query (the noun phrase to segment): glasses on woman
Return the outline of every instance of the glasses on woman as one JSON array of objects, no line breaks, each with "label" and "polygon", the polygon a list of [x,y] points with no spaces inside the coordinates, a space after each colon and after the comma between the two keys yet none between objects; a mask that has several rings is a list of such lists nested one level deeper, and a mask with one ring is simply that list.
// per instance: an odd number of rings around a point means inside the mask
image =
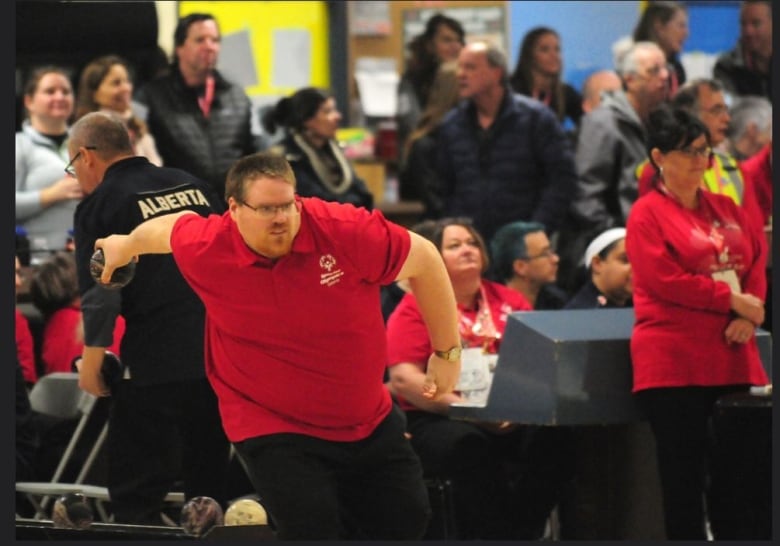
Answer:
[{"label": "glasses on woman", "polygon": [[681,153],[691,158],[699,157],[701,158],[710,159],[713,155],[713,149],[709,146],[695,147],[689,146],[679,149],[673,150]]}]

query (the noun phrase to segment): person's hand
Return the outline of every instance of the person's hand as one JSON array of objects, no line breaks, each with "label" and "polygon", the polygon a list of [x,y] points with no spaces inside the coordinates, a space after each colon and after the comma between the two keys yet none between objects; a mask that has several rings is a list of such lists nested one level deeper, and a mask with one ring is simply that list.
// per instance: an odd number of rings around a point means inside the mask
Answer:
[{"label": "person's hand", "polygon": [[433,354],[429,357],[425,380],[423,386],[423,397],[435,400],[453,391],[460,374],[460,360],[453,362],[444,359]]},{"label": "person's hand", "polygon": [[97,397],[103,397],[110,396],[110,390],[103,380],[101,374],[82,370],[81,359],[78,359],[75,364],[79,374],[79,387],[86,392]]},{"label": "person's hand", "polygon": [[738,343],[745,343],[752,339],[755,332],[755,325],[750,321],[742,317],[738,317],[730,321],[724,332],[724,336],[727,344]]},{"label": "person's hand", "polygon": [[760,299],[753,295],[749,294],[741,294],[731,293],[731,309],[740,317],[744,318],[753,323],[753,325],[758,326],[764,322],[765,314],[764,304]]},{"label": "person's hand", "polygon": [[106,238],[97,239],[95,242],[95,250],[102,249],[104,256],[104,264],[101,279],[102,283],[108,284],[115,269],[125,265],[132,261],[138,261],[138,257],[132,254],[128,246],[128,241],[129,237],[126,235],[112,235]]},{"label": "person's hand", "polygon": [[81,199],[83,196],[83,192],[76,178],[68,175],[58,180],[48,187],[41,191],[41,201],[44,206],[48,206],[60,201],[75,199]]}]

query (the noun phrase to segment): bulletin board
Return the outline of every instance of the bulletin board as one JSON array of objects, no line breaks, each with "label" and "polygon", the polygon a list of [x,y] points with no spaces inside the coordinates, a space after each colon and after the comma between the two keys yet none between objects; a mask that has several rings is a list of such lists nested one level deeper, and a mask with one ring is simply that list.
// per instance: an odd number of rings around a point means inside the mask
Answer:
[{"label": "bulletin board", "polygon": [[180,1],[178,5],[178,13],[180,17],[195,12],[211,13],[218,21],[222,37],[222,43],[218,67],[229,79],[243,85],[248,96],[254,98],[287,96],[300,87],[311,86],[330,88],[330,77],[328,35],[329,27],[327,4],[322,1]]}]

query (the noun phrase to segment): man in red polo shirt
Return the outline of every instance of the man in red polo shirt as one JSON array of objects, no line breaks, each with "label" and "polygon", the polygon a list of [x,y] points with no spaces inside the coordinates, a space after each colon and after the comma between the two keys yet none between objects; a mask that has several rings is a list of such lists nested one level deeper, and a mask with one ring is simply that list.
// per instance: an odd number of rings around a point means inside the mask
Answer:
[{"label": "man in red polo shirt", "polygon": [[140,225],[128,235],[115,235],[95,242],[107,255],[102,281],[107,283],[113,270],[141,254],[172,252],[180,271],[207,307],[205,355],[207,374],[218,397],[225,431],[236,449],[280,539],[328,539],[351,538],[419,539],[425,531],[430,510],[419,461],[405,436],[405,417],[393,404],[383,381],[387,347],[378,293],[381,285],[408,278],[429,330],[435,352],[430,358],[424,392],[432,399],[452,391],[459,375],[460,359],[455,298],[441,257],[432,243],[384,219],[379,212],[295,196],[295,177],[284,157],[259,152],[238,160],[226,176],[227,213],[205,217],[185,212],[160,216]]}]

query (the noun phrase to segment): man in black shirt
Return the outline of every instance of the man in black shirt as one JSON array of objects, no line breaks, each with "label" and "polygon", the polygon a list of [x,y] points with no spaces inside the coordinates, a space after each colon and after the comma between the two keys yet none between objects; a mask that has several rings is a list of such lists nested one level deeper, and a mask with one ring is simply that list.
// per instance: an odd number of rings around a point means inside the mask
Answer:
[{"label": "man in black shirt", "polygon": [[[135,156],[125,127],[119,119],[104,113],[92,113],[80,119],[73,127],[68,145],[72,168],[86,196],[76,210],[74,222],[78,273],[84,324],[85,345],[79,367],[81,388],[93,394],[112,397],[108,443],[108,487],[116,523],[160,524],[164,497],[182,477],[186,499],[203,494],[225,504],[224,490],[230,447],[221,425],[216,398],[206,378],[203,358],[205,313],[202,303],[183,279],[171,254],[144,256],[137,265],[133,280],[120,290],[111,290],[96,284],[88,271],[95,240],[113,233],[128,233],[136,226],[150,218],[187,209],[205,215],[224,211],[223,203],[204,182],[181,170],[154,166],[146,158]],[[114,321],[120,313],[127,324],[119,354],[130,375],[109,390],[99,373],[106,347],[111,344]]]}]

